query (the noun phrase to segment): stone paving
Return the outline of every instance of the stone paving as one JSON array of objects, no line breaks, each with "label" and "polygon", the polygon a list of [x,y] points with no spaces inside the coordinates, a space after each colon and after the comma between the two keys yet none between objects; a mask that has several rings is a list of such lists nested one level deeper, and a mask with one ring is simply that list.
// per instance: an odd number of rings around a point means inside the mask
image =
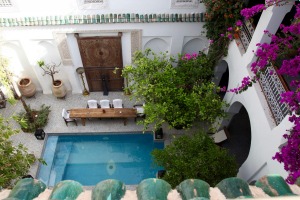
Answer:
[{"label": "stone paving", "polygon": [[[122,119],[96,119],[86,120],[86,126],[82,126],[79,118],[77,127],[74,123],[70,123],[66,126],[61,114],[63,108],[69,109],[74,108],[85,108],[89,99],[94,99],[98,101],[101,99],[108,99],[112,101],[114,99],[119,98],[123,99],[124,107],[132,108],[136,101],[130,101],[129,96],[125,96],[122,92],[109,92],[109,96],[103,96],[103,92],[96,92],[92,93],[88,96],[84,96],[80,94],[74,94],[68,93],[65,99],[58,99],[51,94],[47,95],[37,92],[34,98],[25,98],[26,103],[33,109],[38,109],[42,104],[49,105],[51,111],[48,118],[48,124],[44,128],[45,134],[56,133],[88,133],[121,132],[140,132],[143,130],[143,126],[135,124],[134,119],[128,119],[126,127],[124,125]],[[41,157],[44,143],[45,140],[37,140],[33,133],[25,133],[21,131],[20,133],[13,136],[11,138],[15,144],[22,143],[28,148],[29,153],[34,153],[37,157]],[[0,109],[0,113],[5,117],[10,117],[14,114],[24,110],[20,101],[14,105],[7,104],[6,108]],[[183,132],[172,129],[168,129],[166,125],[163,126],[164,132],[165,144],[169,143],[171,138],[173,138],[169,136]],[[35,177],[38,169],[38,162],[32,166],[29,173]],[[10,121],[14,128],[20,129],[20,126],[13,120]]]}]

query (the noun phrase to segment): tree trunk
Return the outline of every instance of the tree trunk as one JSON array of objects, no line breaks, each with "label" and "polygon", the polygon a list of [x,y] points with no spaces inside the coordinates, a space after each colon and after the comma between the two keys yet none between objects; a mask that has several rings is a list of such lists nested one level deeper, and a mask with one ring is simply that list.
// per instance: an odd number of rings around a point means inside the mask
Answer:
[{"label": "tree trunk", "polygon": [[18,96],[16,91],[15,90],[13,86],[11,86],[11,89],[14,95],[15,99],[17,99],[21,101],[24,109],[26,113],[26,114],[28,117],[30,123],[33,123],[34,121],[33,115],[31,110],[29,106],[26,103],[21,94],[21,96]]},{"label": "tree trunk", "polygon": [[33,123],[34,122],[34,118],[33,118],[31,109],[29,107],[26,103],[24,99],[23,99],[21,95],[19,98],[20,99],[25,110],[28,117],[30,123]]},{"label": "tree trunk", "polygon": [[52,83],[52,85],[55,85],[55,82],[54,75],[55,74],[51,73]]}]

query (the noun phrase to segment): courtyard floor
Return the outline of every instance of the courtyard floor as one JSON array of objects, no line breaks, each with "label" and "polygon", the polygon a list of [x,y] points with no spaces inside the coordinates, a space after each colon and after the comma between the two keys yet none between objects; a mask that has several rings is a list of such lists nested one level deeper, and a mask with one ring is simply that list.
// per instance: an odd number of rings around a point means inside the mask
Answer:
[{"label": "courtyard floor", "polygon": [[[65,99],[58,99],[51,94],[47,95],[37,92],[35,96],[31,98],[24,98],[27,104],[33,109],[38,109],[43,104],[50,107],[51,111],[48,118],[48,124],[44,128],[45,134],[52,133],[96,133],[119,132],[139,132],[143,131],[143,125],[137,125],[134,119],[128,119],[126,127],[124,125],[122,119],[96,119],[86,120],[86,125],[82,126],[80,119],[77,120],[78,126],[73,123],[69,123],[67,127],[61,115],[63,108],[67,109],[76,108],[85,108],[89,99],[94,99],[98,101],[102,99],[107,99],[111,100],[119,98],[123,99],[124,107],[131,108],[137,102],[129,100],[129,96],[124,95],[123,92],[109,92],[108,96],[104,96],[102,92],[93,92],[88,96],[84,96],[80,94],[74,94],[68,93]],[[33,154],[37,157],[41,157],[42,152],[45,140],[37,140],[33,133],[25,133],[21,131],[21,132],[11,137],[11,138],[15,144],[22,143],[28,148],[28,152]],[[7,104],[6,108],[0,109],[0,114],[7,118],[8,118],[19,112],[24,110],[20,101],[14,105]],[[170,129],[166,126],[163,126],[164,134],[165,144],[169,143],[172,135],[181,134],[183,130],[179,131],[174,129]],[[29,174],[35,177],[38,169],[38,163],[37,163],[31,167]],[[13,120],[11,120],[11,124],[15,129],[20,129],[20,126]],[[148,131],[152,131],[150,128]]]}]

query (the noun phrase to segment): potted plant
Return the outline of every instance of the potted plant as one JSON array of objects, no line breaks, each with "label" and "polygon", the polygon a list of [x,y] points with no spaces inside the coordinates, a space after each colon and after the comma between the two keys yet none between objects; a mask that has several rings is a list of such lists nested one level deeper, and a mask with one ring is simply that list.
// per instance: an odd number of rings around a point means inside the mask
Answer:
[{"label": "potted plant", "polygon": [[42,128],[46,126],[48,121],[48,116],[50,112],[50,106],[47,106],[43,104],[38,110],[34,109],[31,109],[29,105],[28,107],[34,120],[32,121],[31,122],[26,113],[27,112],[22,111],[14,115],[13,114],[13,119],[19,123],[23,132],[34,133],[38,128]]},{"label": "potted plant", "polygon": [[66,89],[62,81],[63,80],[56,79],[55,81],[54,76],[54,74],[58,73],[59,71],[55,69],[62,63],[59,63],[58,65],[54,63],[45,64],[45,62],[41,60],[37,62],[40,68],[44,71],[43,76],[46,75],[47,75],[51,76],[52,80],[52,89],[53,95],[57,97],[58,98],[64,98],[66,94]]},{"label": "potted plant", "polygon": [[[12,104],[16,103],[16,100],[20,100],[22,104],[25,111],[22,119],[16,121],[21,125],[21,128],[25,123],[30,125],[35,124],[41,124],[39,115],[36,114],[40,112],[40,110],[37,110],[36,112],[31,109],[29,105],[27,105],[27,104],[23,98],[23,96],[18,96],[12,83],[12,81],[13,73],[9,70],[8,65],[8,60],[0,55],[0,82],[2,86],[6,89],[7,94],[7,101]],[[1,89],[0,96],[2,97],[2,101],[4,99],[6,104],[6,99]],[[45,110],[42,106],[41,110]],[[48,112],[42,112],[45,113],[50,113]],[[44,115],[41,117],[45,118]]]},{"label": "potted plant", "polygon": [[34,83],[32,82],[30,78],[26,77],[25,78],[21,78],[18,82],[18,87],[22,96],[29,97],[31,97],[35,95],[36,91],[36,87]]}]

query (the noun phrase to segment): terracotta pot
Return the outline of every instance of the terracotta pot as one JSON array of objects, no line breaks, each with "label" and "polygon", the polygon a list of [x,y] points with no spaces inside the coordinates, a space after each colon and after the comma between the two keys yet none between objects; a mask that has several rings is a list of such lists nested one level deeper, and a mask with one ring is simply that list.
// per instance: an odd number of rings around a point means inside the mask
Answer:
[{"label": "terracotta pot", "polygon": [[54,96],[58,98],[64,98],[66,94],[66,92],[67,92],[65,87],[62,81],[63,80],[55,80],[54,84],[52,86],[52,91]]},{"label": "terracotta pot", "polygon": [[32,82],[30,78],[22,78],[22,80],[21,78],[19,82],[18,80],[18,87],[22,96],[29,97],[31,97],[35,95],[36,91],[36,87],[34,83]]}]

